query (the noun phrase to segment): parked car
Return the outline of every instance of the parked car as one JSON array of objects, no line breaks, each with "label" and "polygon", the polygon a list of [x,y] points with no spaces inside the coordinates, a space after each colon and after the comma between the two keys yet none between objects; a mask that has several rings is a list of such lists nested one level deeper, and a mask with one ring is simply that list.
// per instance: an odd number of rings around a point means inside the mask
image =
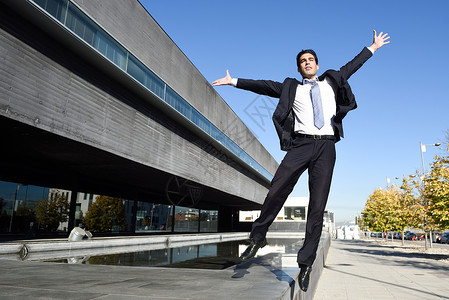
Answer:
[{"label": "parked car", "polygon": [[439,232],[435,232],[433,233],[434,235],[434,240],[436,243],[440,243],[441,233]]},{"label": "parked car", "polygon": [[404,237],[405,240],[412,240],[416,234],[411,232],[407,232]]},{"label": "parked car", "polygon": [[417,233],[413,239],[414,240],[423,240],[425,236],[423,233]]},{"label": "parked car", "polygon": [[399,239],[401,238],[401,234],[398,232],[389,232],[388,235],[388,239]]},{"label": "parked car", "polygon": [[404,240],[420,240],[424,239],[424,234],[422,233],[418,233],[408,232],[405,236]]},{"label": "parked car", "polygon": [[442,243],[449,244],[449,232],[446,232],[442,234],[440,238],[440,243]]},{"label": "parked car", "polygon": [[374,238],[382,238],[384,237],[384,233],[380,232],[371,232],[370,236]]},{"label": "parked car", "polygon": [[398,232],[396,232],[393,234],[393,238],[396,239],[402,239],[402,234]]}]

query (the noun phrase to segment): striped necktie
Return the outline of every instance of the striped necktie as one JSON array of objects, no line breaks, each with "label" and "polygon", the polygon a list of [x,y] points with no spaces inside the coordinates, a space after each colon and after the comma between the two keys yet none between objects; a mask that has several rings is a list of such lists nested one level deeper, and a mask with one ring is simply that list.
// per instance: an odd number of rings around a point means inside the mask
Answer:
[{"label": "striped necktie", "polygon": [[324,118],[321,99],[320,90],[319,85],[318,85],[316,80],[311,80],[305,79],[304,82],[306,84],[312,84],[312,86],[310,90],[310,95],[312,103],[313,109],[314,121],[314,125],[319,129],[321,129],[324,125]]}]

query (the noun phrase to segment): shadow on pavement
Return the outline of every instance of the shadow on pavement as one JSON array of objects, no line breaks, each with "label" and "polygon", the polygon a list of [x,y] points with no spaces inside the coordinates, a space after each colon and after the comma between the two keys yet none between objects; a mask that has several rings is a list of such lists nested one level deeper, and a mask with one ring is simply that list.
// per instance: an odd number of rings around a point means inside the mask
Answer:
[{"label": "shadow on pavement", "polygon": [[[448,272],[449,275],[449,264],[446,266],[442,264],[439,260],[449,259],[449,254],[422,253],[397,251],[398,246],[388,246],[372,244],[368,242],[360,241],[344,241],[356,245],[364,247],[362,248],[341,248],[341,249],[349,252],[360,253],[368,255],[378,256],[378,259],[383,260],[389,264],[404,265],[412,265],[417,268],[426,269],[430,269]],[[413,259],[415,260],[392,260],[391,257]],[[426,262],[418,261],[423,259],[430,260]],[[382,255],[389,258],[382,259]]]},{"label": "shadow on pavement", "polygon": [[324,269],[326,269],[330,271],[337,272],[342,274],[351,275],[355,277],[355,280],[364,279],[365,279],[383,284],[401,288],[409,292],[412,291],[428,295],[439,297],[442,299],[449,299],[449,298],[432,292],[428,292],[411,286],[402,286],[395,283],[390,282],[382,280],[376,279],[358,274],[354,274],[352,273],[339,270],[330,266],[325,266]]}]

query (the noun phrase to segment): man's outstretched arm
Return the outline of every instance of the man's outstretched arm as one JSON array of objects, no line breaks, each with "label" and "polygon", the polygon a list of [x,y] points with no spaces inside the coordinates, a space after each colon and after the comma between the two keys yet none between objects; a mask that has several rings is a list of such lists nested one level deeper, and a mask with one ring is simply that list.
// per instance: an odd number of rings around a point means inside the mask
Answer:
[{"label": "man's outstretched arm", "polygon": [[376,30],[373,29],[373,35],[374,33],[373,41],[372,45],[368,48],[371,48],[373,51],[373,53],[384,45],[390,43],[389,38],[390,40],[390,36],[388,36],[388,33],[386,33],[380,32],[379,35],[377,35]]},{"label": "man's outstretched arm", "polygon": [[340,75],[347,80],[374,54],[374,52],[380,48],[384,45],[390,43],[388,34],[381,32],[378,36],[375,30],[373,30],[374,35],[373,39],[373,43],[368,47],[364,47],[364,49],[360,53],[344,66],[340,68]]},{"label": "man's outstretched arm", "polygon": [[280,96],[282,85],[281,83],[269,80],[263,80],[239,79],[231,77],[228,70],[226,70],[226,76],[223,78],[215,80],[212,84],[213,86],[228,85],[236,86],[238,88],[254,92],[255,93],[272,97],[277,98]]}]

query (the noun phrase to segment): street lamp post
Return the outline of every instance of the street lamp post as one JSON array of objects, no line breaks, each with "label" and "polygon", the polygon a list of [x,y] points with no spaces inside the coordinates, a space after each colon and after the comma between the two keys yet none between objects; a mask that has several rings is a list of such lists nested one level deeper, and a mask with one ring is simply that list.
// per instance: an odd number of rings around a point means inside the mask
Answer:
[{"label": "street lamp post", "polygon": [[[390,185],[391,180],[388,176],[386,176],[387,188],[389,188],[389,183]],[[396,178],[396,180],[400,178],[398,177],[394,177],[395,180]]]},{"label": "street lamp post", "polygon": [[[423,152],[426,152],[426,146],[435,146],[437,147],[441,145],[441,143],[427,144],[422,144],[421,140],[420,142],[420,148],[422,164],[423,174],[421,178],[422,180],[423,185],[424,183],[425,169],[423,156]],[[426,210],[424,218],[424,222],[425,240],[425,248],[427,251],[427,234],[425,226],[428,224],[426,224],[427,218],[427,205],[428,207],[427,199],[424,198],[426,197],[423,197]],[[430,230],[430,248],[432,248],[432,230]]]}]

